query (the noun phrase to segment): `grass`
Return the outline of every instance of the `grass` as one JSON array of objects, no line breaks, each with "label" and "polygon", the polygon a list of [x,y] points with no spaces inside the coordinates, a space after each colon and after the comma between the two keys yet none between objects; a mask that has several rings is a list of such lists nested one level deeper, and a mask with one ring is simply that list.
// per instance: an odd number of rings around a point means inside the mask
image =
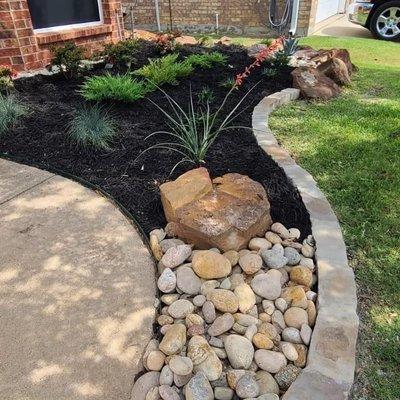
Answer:
[{"label": "grass", "polygon": [[352,84],[341,97],[324,103],[318,102],[308,104],[300,101],[281,108],[272,115],[270,125],[280,141],[307,170],[313,175],[333,206],[343,229],[351,265],[355,270],[358,287],[359,311],[361,317],[356,384],[352,395],[353,399],[379,399],[394,400],[400,398],[400,143],[400,44],[366,39],[319,37],[302,39],[302,43],[317,48],[346,48],[350,51],[352,60],[359,68]]},{"label": "grass", "polygon": [[227,61],[227,57],[221,53],[217,52],[209,52],[211,53],[199,54],[193,54],[187,57],[185,61],[194,67],[199,67],[205,69],[211,68],[216,65],[226,65]]},{"label": "grass", "polygon": [[0,93],[0,137],[8,133],[8,130],[12,128],[18,121],[22,116],[26,115],[28,111],[26,107],[21,104],[17,99],[12,96],[5,96]]},{"label": "grass", "polygon": [[135,101],[144,97],[148,91],[146,84],[131,78],[129,74],[123,75],[117,75],[113,76],[109,74],[101,76],[95,76],[88,78],[82,86],[80,92],[86,100],[93,101],[114,100],[128,102]]},{"label": "grass", "polygon": [[99,149],[107,150],[111,148],[112,142],[117,133],[115,123],[106,108],[96,105],[93,106],[87,106],[77,109],[68,129],[68,133],[72,141],[83,147],[93,147]]}]

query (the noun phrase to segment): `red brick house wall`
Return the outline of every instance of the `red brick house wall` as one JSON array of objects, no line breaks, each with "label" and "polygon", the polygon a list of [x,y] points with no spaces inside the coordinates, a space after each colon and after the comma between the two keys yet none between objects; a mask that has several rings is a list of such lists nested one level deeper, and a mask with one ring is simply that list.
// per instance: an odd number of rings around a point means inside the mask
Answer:
[{"label": "red brick house wall", "polygon": [[121,0],[102,0],[104,19],[104,24],[92,26],[94,27],[77,28],[48,33],[35,33],[33,28],[27,0],[0,0],[0,65],[7,65],[12,66],[15,70],[20,71],[39,69],[45,67],[51,61],[51,53],[50,48],[55,45],[61,45],[67,41],[73,40],[79,45],[85,48],[89,54],[98,49],[102,48],[105,42],[114,42],[120,40],[118,28],[118,17],[122,28]]}]

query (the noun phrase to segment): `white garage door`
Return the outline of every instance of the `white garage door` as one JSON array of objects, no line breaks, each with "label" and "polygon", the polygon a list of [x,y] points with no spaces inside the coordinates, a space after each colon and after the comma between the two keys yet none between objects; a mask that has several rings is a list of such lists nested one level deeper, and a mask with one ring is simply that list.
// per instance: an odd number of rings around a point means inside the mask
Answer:
[{"label": "white garage door", "polygon": [[340,2],[340,0],[318,0],[317,10],[316,17],[316,23],[320,22],[338,13]]}]

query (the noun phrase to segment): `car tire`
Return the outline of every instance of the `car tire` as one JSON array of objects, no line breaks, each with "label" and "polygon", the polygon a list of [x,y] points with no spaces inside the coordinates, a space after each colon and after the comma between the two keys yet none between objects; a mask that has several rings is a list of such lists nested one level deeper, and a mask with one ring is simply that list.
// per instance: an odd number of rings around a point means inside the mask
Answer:
[{"label": "car tire", "polygon": [[370,22],[370,29],[374,36],[381,40],[392,41],[400,41],[400,0],[395,0],[383,3],[374,10]]}]

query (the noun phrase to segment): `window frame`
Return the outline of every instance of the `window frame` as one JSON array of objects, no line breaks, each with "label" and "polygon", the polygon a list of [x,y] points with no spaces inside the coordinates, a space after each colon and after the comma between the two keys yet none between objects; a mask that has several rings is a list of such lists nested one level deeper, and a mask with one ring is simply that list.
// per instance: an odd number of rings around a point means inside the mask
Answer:
[{"label": "window frame", "polygon": [[[100,19],[99,21],[86,22],[82,23],[73,24],[56,26],[45,28],[33,29],[34,34],[47,33],[52,33],[65,30],[83,28],[96,26],[105,24],[104,23],[104,16],[103,11],[102,0],[97,0],[98,8]],[[33,25],[33,20],[32,23]]]}]

